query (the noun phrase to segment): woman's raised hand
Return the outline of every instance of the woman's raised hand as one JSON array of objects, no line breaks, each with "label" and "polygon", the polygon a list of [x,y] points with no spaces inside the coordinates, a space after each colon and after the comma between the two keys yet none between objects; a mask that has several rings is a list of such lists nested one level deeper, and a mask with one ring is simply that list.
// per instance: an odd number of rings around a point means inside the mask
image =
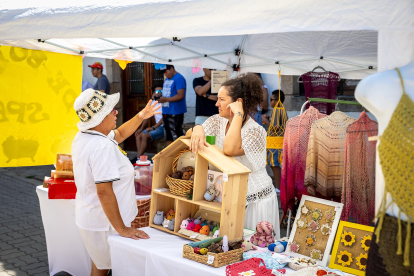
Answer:
[{"label": "woman's raised hand", "polygon": [[191,137],[190,150],[194,153],[198,152],[196,151],[198,150],[202,151],[204,150],[204,146],[208,147],[208,143],[206,141],[205,133],[203,127],[200,125],[195,125],[197,126],[193,127],[193,131]]},{"label": "woman's raised hand", "polygon": [[161,112],[160,111],[156,112],[160,107],[161,109],[161,105],[157,107],[154,106],[157,105],[158,102],[156,101],[153,102],[151,99],[147,104],[145,108],[139,113],[139,117],[143,119],[147,119],[151,117],[156,114],[161,114]]},{"label": "woman's raised hand", "polygon": [[243,106],[241,99],[238,99],[238,100],[228,105],[227,108],[228,110],[230,107],[231,115],[240,116],[242,119],[244,115]]}]

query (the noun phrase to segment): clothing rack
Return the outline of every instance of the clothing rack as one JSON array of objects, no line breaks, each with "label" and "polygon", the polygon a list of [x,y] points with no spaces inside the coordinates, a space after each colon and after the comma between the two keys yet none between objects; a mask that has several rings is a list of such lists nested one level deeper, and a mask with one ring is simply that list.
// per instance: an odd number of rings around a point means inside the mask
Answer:
[{"label": "clothing rack", "polygon": [[308,98],[308,99],[302,106],[300,114],[302,114],[307,104],[313,102],[318,102],[336,104],[340,104],[355,105],[360,106],[362,105],[358,102],[354,101],[350,101],[335,99],[337,100],[330,99],[312,98]]}]

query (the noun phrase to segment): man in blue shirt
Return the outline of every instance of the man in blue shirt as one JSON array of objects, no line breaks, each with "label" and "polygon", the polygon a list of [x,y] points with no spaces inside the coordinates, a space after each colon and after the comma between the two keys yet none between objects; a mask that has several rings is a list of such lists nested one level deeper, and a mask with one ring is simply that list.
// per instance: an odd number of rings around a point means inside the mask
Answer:
[{"label": "man in blue shirt", "polygon": [[93,63],[95,64],[89,65],[87,66],[92,68],[91,69],[92,75],[98,79],[94,86],[93,87],[94,90],[98,90],[103,92],[107,94],[110,94],[110,85],[107,77],[102,73],[103,71],[103,67],[102,63],[98,62]]},{"label": "man in blue shirt", "polygon": [[164,135],[167,145],[171,144],[176,139],[184,134],[182,127],[184,115],[187,111],[185,96],[186,94],[186,80],[181,74],[176,71],[173,65],[162,65],[159,70],[163,72],[166,78],[164,82],[162,97],[158,99],[158,103],[162,103],[162,109],[164,128]]}]

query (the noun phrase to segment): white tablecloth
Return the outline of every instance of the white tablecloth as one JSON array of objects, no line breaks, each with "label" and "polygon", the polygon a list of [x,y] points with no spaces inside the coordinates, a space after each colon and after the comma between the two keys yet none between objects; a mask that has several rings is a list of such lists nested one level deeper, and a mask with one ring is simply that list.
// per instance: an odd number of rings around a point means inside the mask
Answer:
[{"label": "white tablecloth", "polygon": [[[189,240],[152,228],[147,227],[142,229],[152,237],[148,240],[134,240],[115,235],[109,237],[111,252],[112,270],[113,276],[122,276],[126,275],[141,276],[158,276],[162,275],[175,276],[190,275],[205,276],[213,275],[222,276],[226,275],[225,270],[226,266],[215,268],[193,261],[183,258],[183,245],[190,242]],[[286,267],[286,274],[290,274],[294,271]]]},{"label": "white tablecloth", "polygon": [[[90,275],[91,267],[91,260],[84,245],[75,222],[75,200],[59,199],[48,200],[48,189],[39,186],[35,189],[39,198],[42,219],[45,231],[49,265],[49,274],[53,275],[61,271],[67,272],[75,276],[81,276]],[[149,194],[148,196],[136,196],[137,199],[147,199],[151,197]]]},{"label": "white tablecloth", "polygon": [[155,276],[166,275],[170,276],[179,275],[195,275],[199,276],[208,275],[225,275],[225,266],[220,268],[215,268],[182,258],[183,245],[191,241],[153,228],[146,227],[141,229],[150,235],[150,239],[146,240],[135,240],[122,237],[118,235],[109,236],[109,241],[111,250],[112,276],[123,276],[127,275],[136,276]]},{"label": "white tablecloth", "polygon": [[91,260],[84,245],[75,222],[75,200],[59,199],[48,200],[48,189],[38,185],[36,191],[39,198],[41,214],[44,227],[47,246],[49,269],[49,274],[53,275],[61,271],[69,273],[75,276],[79,276],[90,275],[91,267]]}]

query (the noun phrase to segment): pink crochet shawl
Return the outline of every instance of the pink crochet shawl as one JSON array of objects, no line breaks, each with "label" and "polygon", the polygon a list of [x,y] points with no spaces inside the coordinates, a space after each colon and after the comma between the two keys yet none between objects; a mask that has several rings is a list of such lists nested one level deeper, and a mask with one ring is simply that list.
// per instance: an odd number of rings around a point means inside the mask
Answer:
[{"label": "pink crochet shawl", "polygon": [[376,145],[375,141],[369,142],[368,137],[378,135],[378,125],[375,121],[371,120],[365,112],[362,112],[358,120],[348,126],[345,144],[344,177],[342,188],[342,198],[341,202],[345,205],[340,219],[346,221],[351,220],[359,224],[371,225],[375,216],[375,173]]},{"label": "pink crochet shawl", "polygon": [[326,117],[327,115],[321,113],[315,108],[312,106],[302,114],[288,120],[285,132],[283,148],[283,158],[281,180],[281,191],[280,193],[282,210],[286,213],[289,206],[292,211],[295,197],[300,201],[302,195],[307,195],[307,190],[304,186],[304,178],[306,167],[306,161],[309,137],[312,123],[317,120]]}]

